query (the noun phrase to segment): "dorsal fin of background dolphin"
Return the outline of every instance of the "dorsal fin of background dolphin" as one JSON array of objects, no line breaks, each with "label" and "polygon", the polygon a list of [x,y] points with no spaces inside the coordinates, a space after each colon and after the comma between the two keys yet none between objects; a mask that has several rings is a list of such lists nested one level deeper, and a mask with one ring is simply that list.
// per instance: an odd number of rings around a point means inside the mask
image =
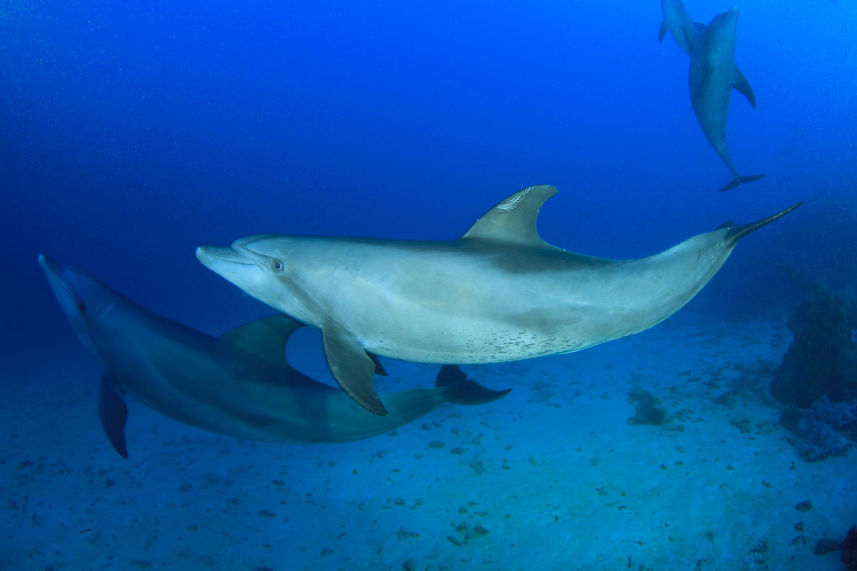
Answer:
[{"label": "dorsal fin of background dolphin", "polygon": [[690,52],[691,58],[688,80],[692,105],[699,124],[705,136],[732,174],[733,179],[718,190],[723,191],[732,189],[742,184],[763,178],[764,174],[748,175],[740,175],[735,168],[727,145],[727,123],[732,88],[736,89],[745,96],[752,106],[756,108],[756,99],[748,80],[735,64],[736,29],[738,16],[738,8],[733,8],[726,12],[717,15],[701,32],[697,38],[696,47]]},{"label": "dorsal fin of background dolphin", "polygon": [[539,209],[557,190],[550,185],[528,187],[506,198],[480,218],[460,239],[451,241],[410,241],[360,238],[262,235],[238,239],[229,247],[199,246],[196,256],[204,265],[256,298],[302,322],[321,328],[331,372],[346,392],[374,414],[386,413],[375,393],[367,352],[415,362],[494,363],[575,351],[650,328],[682,307],[714,276],[730,254],[738,238],[791,211],[796,206],[751,225],[726,227],[693,237],[659,254],[636,260],[610,260],[580,255],[544,243],[536,228]]},{"label": "dorsal fin of background dolphin", "polygon": [[217,339],[158,315],[125,298],[84,271],[62,267],[43,255],[38,259],[60,305],[81,341],[98,355],[104,367],[99,394],[99,415],[105,434],[116,452],[127,459],[125,428],[128,412],[123,396],[126,392],[155,410],[178,421],[210,431],[246,439],[279,442],[341,442],[372,437],[408,423],[447,403],[480,404],[496,400],[509,392],[488,390],[467,378],[457,367],[445,366],[439,371],[435,388],[398,391],[383,395],[389,414],[383,417],[369,414],[338,389],[314,380],[287,365],[283,348],[292,332],[303,325],[281,314],[242,325]]}]

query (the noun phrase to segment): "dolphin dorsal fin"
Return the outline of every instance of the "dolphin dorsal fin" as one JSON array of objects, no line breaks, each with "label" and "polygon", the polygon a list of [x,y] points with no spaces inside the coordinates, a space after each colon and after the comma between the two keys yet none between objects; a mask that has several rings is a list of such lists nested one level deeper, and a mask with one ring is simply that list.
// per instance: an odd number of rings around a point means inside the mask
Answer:
[{"label": "dolphin dorsal fin", "polygon": [[286,343],[293,332],[305,325],[283,314],[279,314],[260,319],[235,328],[222,335],[220,339],[238,346],[247,351],[257,355],[275,364],[281,365],[285,362],[284,349]]},{"label": "dolphin dorsal fin", "polygon": [[520,245],[543,247],[548,246],[539,236],[537,228],[537,222],[539,211],[544,202],[557,193],[557,189],[549,185],[539,185],[528,187],[510,196],[495,206],[474,223],[462,237],[464,239],[475,239],[499,241],[513,243]]}]

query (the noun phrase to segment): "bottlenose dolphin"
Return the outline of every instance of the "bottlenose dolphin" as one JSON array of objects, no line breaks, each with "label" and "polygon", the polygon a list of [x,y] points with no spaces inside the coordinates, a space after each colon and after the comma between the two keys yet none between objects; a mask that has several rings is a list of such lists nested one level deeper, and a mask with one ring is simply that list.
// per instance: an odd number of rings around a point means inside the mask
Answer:
[{"label": "bottlenose dolphin", "polygon": [[755,109],[756,105],[754,93],[746,78],[735,65],[736,30],[738,14],[738,9],[734,7],[727,12],[719,14],[702,30],[697,39],[696,49],[692,50],[689,73],[689,84],[692,106],[699,124],[706,137],[733,175],[733,180],[718,190],[726,191],[745,183],[761,179],[764,174],[742,176],[736,171],[730,155],[726,139],[726,129],[732,88],[743,94]]},{"label": "bottlenose dolphin", "polygon": [[406,424],[447,403],[480,404],[496,400],[510,391],[491,391],[468,379],[456,366],[443,366],[437,377],[436,388],[399,391],[382,395],[390,414],[384,418],[367,413],[340,390],[309,378],[286,364],[283,347],[291,333],[302,325],[282,314],[240,326],[217,339],[156,314],[122,296],[92,276],[78,269],[63,267],[42,254],[38,259],[64,313],[80,340],[98,356],[103,365],[98,407],[102,426],[112,446],[123,457],[127,458],[124,430],[128,412],[122,395],[126,392],[149,407],[173,419],[209,431],[245,439],[276,442],[343,442],[361,439],[384,433]]},{"label": "bottlenose dolphin", "polygon": [[670,33],[685,54],[690,55],[695,48],[700,34],[705,25],[694,21],[681,0],[661,0],[663,19],[658,36],[660,42],[662,43],[666,33]]},{"label": "bottlenose dolphin", "polygon": [[657,255],[637,260],[608,260],[576,254],[544,243],[536,230],[538,212],[544,201],[558,192],[551,186],[533,186],[515,193],[490,210],[459,239],[451,241],[409,241],[363,238],[262,235],[241,238],[228,247],[199,246],[196,256],[204,265],[256,298],[302,322],[320,327],[329,368],[344,390],[373,413],[385,414],[372,385],[373,364],[366,351],[405,360],[438,363],[494,363],[576,351],[647,329],[680,309],[714,276],[741,237],[791,211],[796,205],[759,222],[741,226],[728,226],[689,239]]}]

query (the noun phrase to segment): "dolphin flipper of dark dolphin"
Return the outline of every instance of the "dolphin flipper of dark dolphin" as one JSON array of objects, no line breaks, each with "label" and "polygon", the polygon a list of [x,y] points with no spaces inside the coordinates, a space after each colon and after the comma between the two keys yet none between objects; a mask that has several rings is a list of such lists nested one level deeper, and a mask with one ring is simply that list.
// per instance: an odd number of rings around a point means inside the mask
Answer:
[{"label": "dolphin flipper of dark dolphin", "polygon": [[115,451],[122,457],[127,459],[128,455],[125,438],[125,427],[128,415],[128,410],[117,382],[104,373],[99,384],[99,392],[98,409],[99,417],[103,431]]}]

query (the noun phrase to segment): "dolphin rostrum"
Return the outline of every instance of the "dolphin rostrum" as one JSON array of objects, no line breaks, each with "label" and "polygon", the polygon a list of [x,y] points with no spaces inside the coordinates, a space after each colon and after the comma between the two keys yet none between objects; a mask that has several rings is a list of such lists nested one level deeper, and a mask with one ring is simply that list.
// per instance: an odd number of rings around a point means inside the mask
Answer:
[{"label": "dolphin rostrum", "polygon": [[692,105],[699,124],[707,139],[732,173],[734,179],[718,190],[726,191],[745,183],[761,179],[765,174],[749,175],[739,175],[732,161],[726,139],[727,122],[732,88],[743,94],[755,109],[756,103],[754,93],[746,78],[735,65],[736,30],[738,15],[738,9],[733,7],[729,11],[717,15],[698,35],[696,47],[692,50],[689,72],[689,86]]},{"label": "dolphin rostrum", "polygon": [[398,391],[382,395],[390,415],[382,417],[367,413],[340,390],[310,378],[286,364],[283,347],[291,333],[301,325],[283,314],[261,319],[235,329],[218,338],[210,336],[156,314],[122,296],[82,270],[62,266],[42,254],[38,260],[68,320],[81,341],[98,356],[103,365],[98,408],[103,430],[116,451],[127,459],[124,429],[128,411],[123,396],[126,392],[154,410],[183,423],[214,432],[245,439],[276,442],[345,442],[379,435],[406,424],[447,403],[474,404],[487,403],[503,396],[509,391],[491,391],[471,381],[455,366],[444,366],[438,374],[435,388]]},{"label": "dolphin rostrum", "polygon": [[410,361],[437,363],[494,363],[576,351],[651,328],[683,306],[714,276],[741,237],[791,211],[796,205],[759,222],[741,226],[730,225],[689,239],[659,254],[638,260],[609,260],[580,255],[549,245],[539,237],[536,226],[539,209],[557,190],[551,186],[533,186],[515,193],[490,210],[459,239],[451,241],[408,241],[364,238],[263,235],[241,238],[228,247],[199,246],[196,257],[206,266],[251,295],[300,321],[321,328],[328,365],[337,381],[357,402],[376,414],[385,414],[372,385],[374,365],[367,352]]}]

